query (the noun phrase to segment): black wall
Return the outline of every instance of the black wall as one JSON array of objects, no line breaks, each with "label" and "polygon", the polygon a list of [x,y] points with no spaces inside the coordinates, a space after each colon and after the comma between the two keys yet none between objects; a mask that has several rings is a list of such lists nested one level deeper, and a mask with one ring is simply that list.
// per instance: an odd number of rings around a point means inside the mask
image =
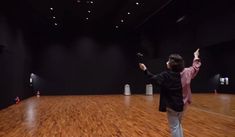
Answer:
[{"label": "black wall", "polygon": [[1,47],[0,54],[0,104],[0,108],[3,108],[9,105],[14,103],[14,99],[15,99],[17,95],[21,99],[22,99],[26,98],[32,95],[32,92],[29,87],[30,65],[29,50],[28,52],[26,44],[27,45],[25,41],[25,37],[22,30],[15,24],[9,20],[7,16],[0,14],[0,49]]},{"label": "black wall", "polygon": [[216,73],[220,75],[220,77],[228,77],[229,79],[229,85],[220,85],[218,82],[217,89],[218,92],[229,93],[235,93],[234,89],[235,83],[235,67],[233,64],[233,62],[235,58],[234,49],[235,41],[231,41],[227,42],[224,42],[214,46],[215,47],[209,47],[207,48],[208,52],[210,52],[214,62],[213,61],[214,65],[213,67],[210,71],[214,72],[214,78],[212,75],[212,82],[214,82],[216,78]]},{"label": "black wall", "polygon": [[[41,91],[41,94],[112,94],[123,93],[125,84],[130,84],[133,93],[143,93],[145,88],[145,80],[143,75],[139,69],[136,54],[139,49],[140,51],[140,41],[138,36],[134,34],[118,33],[104,33],[94,32],[100,35],[92,34],[93,33],[70,35],[70,36],[62,34],[49,39],[41,37],[37,40],[40,43],[34,49],[34,74],[36,75],[33,80],[33,86],[35,90]],[[49,35],[53,36],[53,32]]]}]

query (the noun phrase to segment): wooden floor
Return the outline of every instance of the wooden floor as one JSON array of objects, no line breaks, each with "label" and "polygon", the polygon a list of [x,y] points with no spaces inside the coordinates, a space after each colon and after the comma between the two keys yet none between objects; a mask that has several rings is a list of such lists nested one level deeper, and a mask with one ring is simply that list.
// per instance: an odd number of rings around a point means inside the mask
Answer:
[{"label": "wooden floor", "polygon": [[[13,105],[0,111],[0,136],[3,137],[100,137],[98,136],[107,137],[115,136],[118,137],[166,137],[170,136],[165,113],[161,113],[157,110],[159,98],[158,94],[151,96],[139,95],[125,96],[121,95],[89,96],[41,96],[40,98],[32,97],[23,101],[16,105]],[[217,94],[193,94],[193,103],[186,112],[183,119],[184,137],[235,137],[235,95]]]}]

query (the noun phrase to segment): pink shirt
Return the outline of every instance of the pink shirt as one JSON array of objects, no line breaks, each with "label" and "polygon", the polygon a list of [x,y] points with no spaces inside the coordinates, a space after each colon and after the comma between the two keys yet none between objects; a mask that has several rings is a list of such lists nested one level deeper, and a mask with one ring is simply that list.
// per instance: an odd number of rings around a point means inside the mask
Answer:
[{"label": "pink shirt", "polygon": [[184,68],[184,69],[181,73],[181,80],[183,92],[183,100],[185,105],[190,104],[192,101],[191,89],[190,85],[191,81],[197,74],[201,65],[200,59],[196,59],[194,58],[192,66],[188,67],[189,68]]}]

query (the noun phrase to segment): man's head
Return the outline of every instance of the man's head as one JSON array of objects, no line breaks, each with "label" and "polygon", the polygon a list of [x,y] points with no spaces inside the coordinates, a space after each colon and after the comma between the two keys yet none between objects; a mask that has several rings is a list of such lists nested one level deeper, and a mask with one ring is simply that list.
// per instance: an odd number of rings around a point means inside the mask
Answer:
[{"label": "man's head", "polygon": [[167,64],[167,68],[170,69],[175,72],[181,72],[184,68],[184,61],[182,57],[178,54],[171,54],[169,57],[169,59],[166,64]]}]

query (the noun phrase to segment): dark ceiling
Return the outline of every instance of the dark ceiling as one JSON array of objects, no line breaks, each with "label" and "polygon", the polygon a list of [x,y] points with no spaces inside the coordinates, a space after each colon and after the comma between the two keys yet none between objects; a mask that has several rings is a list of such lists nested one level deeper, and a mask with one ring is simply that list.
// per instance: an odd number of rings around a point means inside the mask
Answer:
[{"label": "dark ceiling", "polygon": [[[178,2],[174,0],[146,0],[148,1],[140,0],[62,0],[58,1],[54,0],[42,0],[38,1],[32,0],[24,0],[16,1],[12,1],[2,2],[1,7],[6,14],[9,14],[15,18],[17,22],[24,24],[28,27],[39,28],[40,30],[47,29],[70,30],[68,31],[74,30],[74,31],[83,29],[84,30],[134,30],[140,27],[152,17],[160,12],[169,5],[175,5],[176,3],[180,3],[181,8],[185,6],[185,0]],[[172,11],[177,13],[180,11]]]},{"label": "dark ceiling", "polygon": [[[220,0],[209,0],[205,1],[201,0],[135,0],[38,0],[40,1],[32,0],[14,0],[10,1],[0,1],[0,13],[2,12],[8,15],[13,24],[21,24],[25,29],[42,32],[50,30],[55,30],[65,32],[88,31],[98,30],[102,31],[106,30],[110,31],[121,31],[119,30],[136,31],[143,27],[147,23],[157,24],[158,23],[165,25],[170,22],[174,23],[182,17],[187,17],[193,14],[200,14],[200,10],[204,8],[203,12],[218,11],[224,10],[222,5],[230,5],[234,2],[230,0],[218,1]],[[210,10],[212,9],[214,4],[214,10]]]}]

